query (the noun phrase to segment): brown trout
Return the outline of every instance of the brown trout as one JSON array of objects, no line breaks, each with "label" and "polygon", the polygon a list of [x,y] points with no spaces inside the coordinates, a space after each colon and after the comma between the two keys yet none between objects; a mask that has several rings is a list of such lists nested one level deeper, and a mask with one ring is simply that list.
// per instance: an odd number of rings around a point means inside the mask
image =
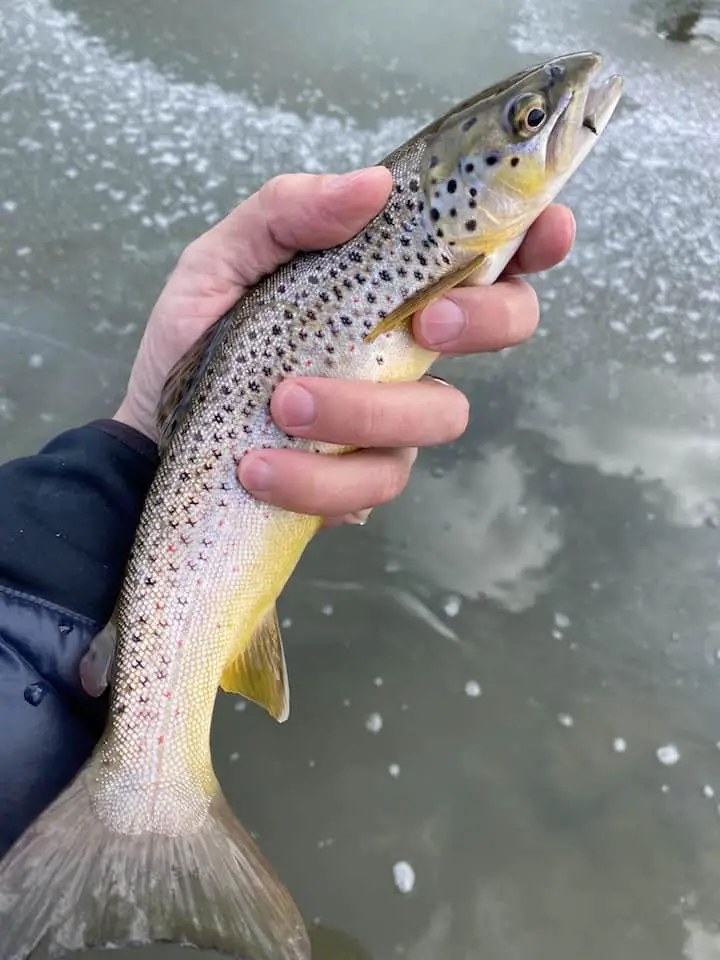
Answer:
[{"label": "brown trout", "polygon": [[[288,679],[274,604],[322,519],[289,513],[254,500],[236,481],[237,462],[252,448],[292,447],[342,454],[345,448],[290,438],[276,427],[269,414],[271,392],[284,377],[308,375],[381,381],[418,380],[437,358],[413,341],[410,322],[415,311],[459,283],[491,284],[504,269],[528,229],[592,149],[619,101],[622,83],[618,76],[595,84],[601,56],[584,52],[561,57],[517,74],[467,100],[424,129],[381,162],[392,172],[394,187],[384,210],[351,241],[320,253],[302,253],[257,284],[195,346],[171,374],[159,412],[162,458],[140,521],[114,617],[117,632],[108,726],[90,761],[61,796],[46,809],[0,864],[0,958],[26,960],[40,943],[55,957],[68,950],[167,941],[220,951],[247,960],[310,960],[310,942],[298,909],[226,803],[214,773],[210,749],[211,720],[218,687],[253,699],[280,722],[289,715]],[[85,666],[92,678],[92,656],[102,663],[105,630]]]}]

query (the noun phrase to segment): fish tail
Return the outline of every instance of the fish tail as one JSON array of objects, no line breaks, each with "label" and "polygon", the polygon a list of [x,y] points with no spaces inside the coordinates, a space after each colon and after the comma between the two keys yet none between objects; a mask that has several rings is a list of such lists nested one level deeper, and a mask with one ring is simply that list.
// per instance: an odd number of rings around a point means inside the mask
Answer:
[{"label": "fish tail", "polygon": [[197,831],[173,837],[156,833],[119,833],[109,828],[95,813],[89,791],[92,767],[83,771],[15,844],[0,865],[0,954],[3,960],[26,960],[41,945],[52,958],[73,950],[145,945],[155,942],[169,942],[216,951],[249,960],[310,960],[310,942],[297,907],[219,792],[212,799],[207,817]]}]

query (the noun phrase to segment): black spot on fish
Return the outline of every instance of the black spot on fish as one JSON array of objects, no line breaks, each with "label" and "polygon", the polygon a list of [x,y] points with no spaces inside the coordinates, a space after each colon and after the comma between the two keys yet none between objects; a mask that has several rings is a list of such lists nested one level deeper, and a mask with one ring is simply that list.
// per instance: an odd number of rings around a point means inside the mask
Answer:
[{"label": "black spot on fish", "polygon": [[476,197],[478,192],[476,188],[475,187],[471,187],[469,191],[470,196],[472,197]]},{"label": "black spot on fish", "polygon": [[465,227],[468,232],[471,232],[475,230],[477,226],[477,221],[474,219],[470,219],[465,222]]},{"label": "black spot on fish", "polygon": [[474,199],[468,200],[468,204],[469,208],[474,209],[477,207],[477,201]]},{"label": "black spot on fish", "polygon": [[477,117],[473,117],[475,116],[469,118],[463,123],[462,128],[463,132],[468,132],[474,125],[477,121]]},{"label": "black spot on fish", "polygon": [[498,162],[499,158],[497,154],[490,154],[485,157],[485,162],[487,166],[493,166]]},{"label": "black spot on fish", "polygon": [[432,155],[429,161],[429,168],[431,169],[435,167],[439,164],[439,159],[436,155]]},{"label": "black spot on fish", "polygon": [[449,209],[449,215],[453,218],[457,216],[457,211],[454,207]]},{"label": "black spot on fish", "polygon": [[447,186],[447,192],[451,194],[455,193],[457,186],[457,181],[453,178],[448,181]]},{"label": "black spot on fish", "polygon": [[520,162],[520,158],[516,156],[511,158],[510,163],[512,167],[516,167],[519,163]]},{"label": "black spot on fish", "polygon": [[378,275],[381,280],[385,282],[391,282],[392,278],[391,273],[386,269],[380,270]]},{"label": "black spot on fish", "polygon": [[430,214],[431,218],[434,222],[438,221],[440,217],[440,213],[438,209],[434,207],[430,209]]},{"label": "black spot on fish", "polygon": [[409,189],[413,192],[417,192],[419,189],[419,182],[416,178],[412,178],[408,183]]},{"label": "black spot on fish", "polygon": [[474,171],[475,167],[474,163],[470,162],[469,162],[465,164],[465,172],[467,173],[471,173]]},{"label": "black spot on fish", "polygon": [[438,228],[436,232],[438,237],[443,238],[444,236],[444,232],[442,228]]}]

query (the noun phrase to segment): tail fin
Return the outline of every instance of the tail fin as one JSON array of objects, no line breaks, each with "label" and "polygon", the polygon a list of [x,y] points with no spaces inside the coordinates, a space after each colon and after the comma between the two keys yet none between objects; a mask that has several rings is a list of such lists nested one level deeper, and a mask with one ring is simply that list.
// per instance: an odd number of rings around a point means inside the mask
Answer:
[{"label": "tail fin", "polygon": [[214,950],[246,960],[310,960],[310,944],[302,919],[288,892],[282,886],[219,792],[212,802],[207,820],[195,834],[173,837],[145,833],[132,835],[113,832],[94,814],[88,790],[88,772],[82,772],[71,786],[46,810],[0,863],[0,936],[2,960],[25,960],[42,944],[53,958],[67,951],[99,947],[140,946],[155,942],[170,942]]}]

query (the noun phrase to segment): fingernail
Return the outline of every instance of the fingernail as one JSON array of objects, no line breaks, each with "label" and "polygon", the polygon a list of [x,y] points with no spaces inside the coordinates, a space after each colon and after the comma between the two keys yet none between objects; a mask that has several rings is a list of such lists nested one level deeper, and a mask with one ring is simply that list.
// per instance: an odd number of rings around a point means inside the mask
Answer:
[{"label": "fingernail", "polygon": [[273,468],[266,460],[259,457],[256,457],[248,461],[244,461],[241,463],[238,476],[241,483],[247,490],[253,493],[260,494],[269,490],[271,486],[273,472]]},{"label": "fingernail", "polygon": [[333,191],[338,190],[343,190],[347,188],[356,180],[363,176],[365,170],[357,170],[333,176],[329,179],[327,184],[328,188]]},{"label": "fingernail", "polygon": [[423,337],[428,344],[436,348],[457,340],[462,334],[467,324],[467,319],[464,312],[453,300],[444,299],[439,302],[428,307],[422,314],[420,320],[420,329]]},{"label": "fingernail", "polygon": [[291,430],[295,428],[309,426],[315,420],[316,412],[315,400],[311,392],[301,385],[295,383],[289,385],[285,388],[279,401],[280,410],[278,412],[286,429]]},{"label": "fingernail", "polygon": [[358,511],[346,515],[344,519],[346,524],[364,526],[367,522],[372,512],[372,508]]}]

